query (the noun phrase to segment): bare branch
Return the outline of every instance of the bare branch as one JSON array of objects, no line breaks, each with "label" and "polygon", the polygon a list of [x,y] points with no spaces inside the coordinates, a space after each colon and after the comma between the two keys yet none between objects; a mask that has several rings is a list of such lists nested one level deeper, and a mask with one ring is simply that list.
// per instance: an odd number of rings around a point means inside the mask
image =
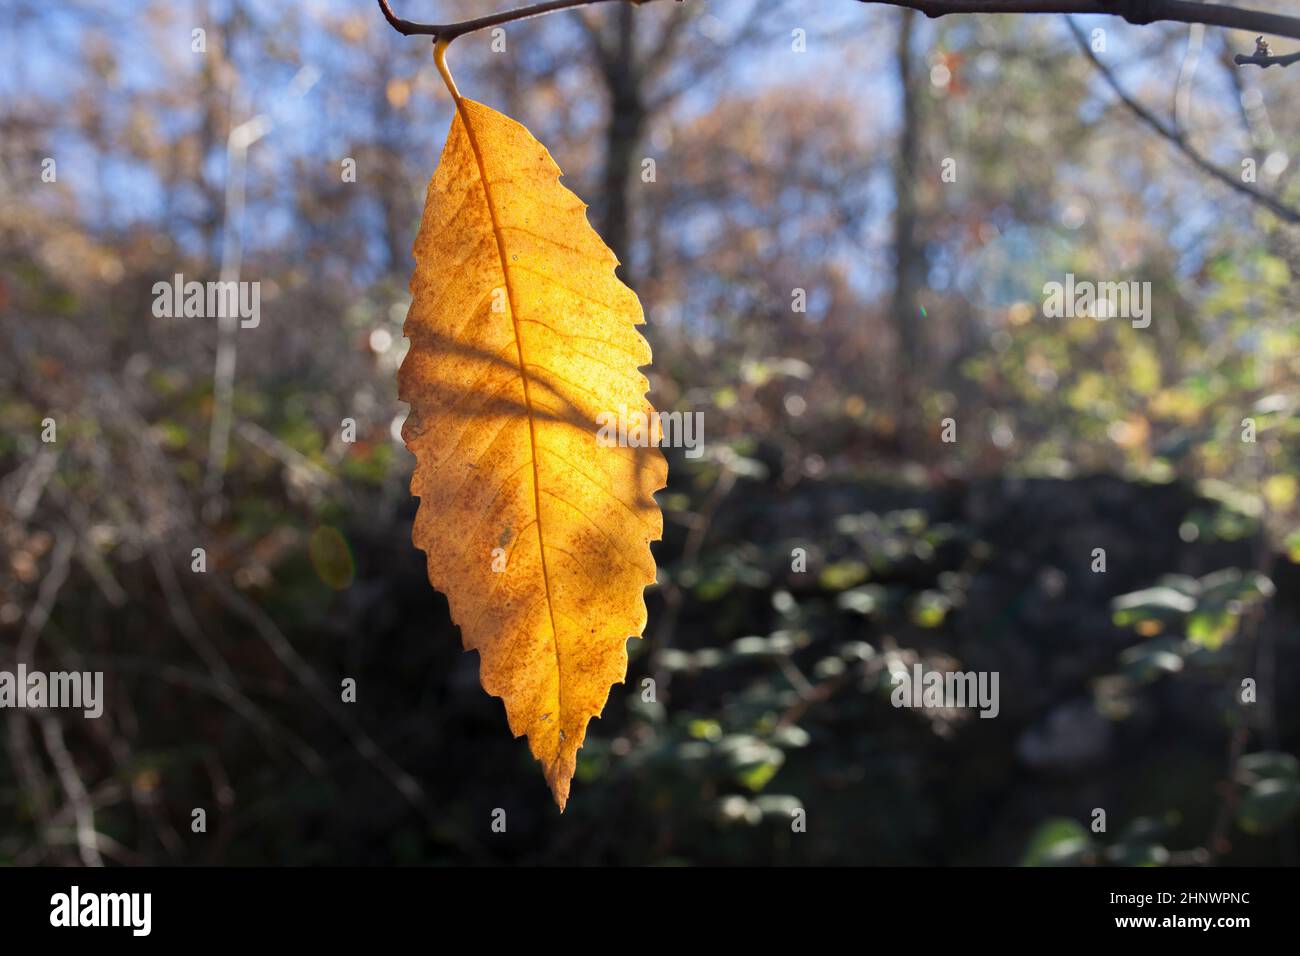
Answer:
[{"label": "bare branch", "polygon": [[1289,55],[1277,56],[1273,55],[1269,45],[1263,35],[1256,37],[1256,47],[1254,53],[1248,57],[1240,54],[1234,57],[1234,62],[1238,65],[1253,64],[1266,67],[1276,64],[1284,67],[1293,62],[1300,61],[1300,51]]},{"label": "bare branch", "polygon": [[1141,25],[1162,21],[1203,24],[1300,39],[1300,18],[1192,0],[858,0],[865,3],[881,3],[915,9],[932,18],[953,14],[988,13],[1015,14],[1087,14],[1119,16],[1131,23]]},{"label": "bare branch", "polygon": [[421,35],[449,41],[465,34],[562,10],[608,2],[628,2],[638,6],[653,0],[550,0],[474,19],[448,24],[423,24],[395,17],[388,0],[379,0],[379,5],[384,16],[392,27],[405,36]]},{"label": "bare branch", "polygon": [[1264,206],[1284,220],[1294,223],[1300,223],[1300,211],[1286,205],[1272,196],[1253,187],[1215,165],[1194,148],[1182,133],[1170,127],[1146,107],[1129,95],[1111,69],[1096,56],[1082,30],[1071,18],[1066,18],[1071,30],[1081,49],[1094,65],[1111,88],[1128,109],[1144,123],[1175,146],[1199,168],[1228,186]]},{"label": "bare branch", "polygon": [[[1193,0],[858,0],[863,3],[880,3],[917,10],[931,18],[953,15],[982,13],[1003,14],[1086,14],[1118,16],[1133,24],[1143,25],[1160,21],[1204,24],[1300,40],[1300,18]],[[388,0],[378,0],[383,15],[394,29],[406,36],[419,35],[448,40],[476,31],[562,10],[608,2],[625,2],[640,6],[653,0],[551,0],[456,23],[444,24],[423,24],[399,18],[394,14]],[[1257,57],[1238,57],[1237,62],[1266,66],[1274,63],[1295,62],[1295,57],[1275,57],[1263,62]]]},{"label": "bare branch", "polygon": [[1238,65],[1258,65],[1265,68],[1273,65],[1286,66],[1292,63],[1300,62],[1300,51],[1284,56],[1269,56],[1259,55],[1245,56],[1238,53],[1234,58],[1234,62]]},{"label": "bare branch", "polygon": [[301,655],[275,623],[265,612],[241,593],[223,583],[215,583],[215,594],[231,611],[251,625],[279,660],[311,693],[321,707],[335,722],[349,739],[358,754],[383,774],[394,788],[415,808],[430,813],[429,799],[422,785],[396,763],[346,711],[338,706],[338,698],[333,695],[319,675]]},{"label": "bare branch", "polygon": [[76,841],[83,864],[89,867],[100,867],[104,865],[99,849],[99,835],[95,829],[94,810],[88,791],[64,740],[62,725],[53,716],[43,715],[38,719],[46,749],[73,811],[76,823]]}]

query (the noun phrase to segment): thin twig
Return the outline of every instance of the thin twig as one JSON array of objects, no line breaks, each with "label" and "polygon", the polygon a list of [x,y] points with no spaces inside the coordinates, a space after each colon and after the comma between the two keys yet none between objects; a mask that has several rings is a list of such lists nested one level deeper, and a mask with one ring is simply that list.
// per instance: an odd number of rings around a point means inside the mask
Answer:
[{"label": "thin twig", "polygon": [[94,820],[94,811],[87,789],[65,744],[61,723],[54,716],[42,715],[39,721],[46,749],[73,810],[76,824],[76,837],[82,862],[87,866],[102,867],[104,863],[99,851],[99,842]]},{"label": "thin twig", "polygon": [[1080,48],[1098,70],[1107,83],[1128,109],[1144,123],[1175,146],[1199,168],[1219,181],[1264,206],[1284,220],[1294,223],[1300,223],[1300,212],[1244,182],[1213,164],[1191,145],[1183,134],[1175,130],[1127,93],[1109,66],[1102,62],[1092,50],[1082,30],[1070,17],[1067,22]]},{"label": "thin twig", "polygon": [[[686,597],[682,587],[669,573],[664,580],[664,608],[651,643],[651,651],[656,662],[654,678],[659,699],[666,700],[666,693],[671,681],[671,673],[659,663],[662,653],[669,645]],[[697,560],[717,510],[736,485],[739,475],[732,469],[725,466],[700,510],[694,517],[679,559],[680,567],[687,568]]]},{"label": "thin twig", "polygon": [[[16,776],[38,831],[44,833],[53,817],[49,801],[49,794],[52,788],[48,782],[42,767],[36,758],[29,733],[30,722],[21,710],[7,720],[7,750]],[[41,846],[37,851],[42,859],[47,854],[47,847]]]},{"label": "thin twig", "polygon": [[[220,280],[228,288],[240,284],[243,261],[248,155],[251,146],[270,133],[275,124],[271,112],[262,112],[231,128],[227,137],[226,160],[226,180]],[[204,487],[210,517],[219,514],[221,506],[219,496],[222,490],[233,417],[234,385],[237,357],[236,333],[243,322],[233,309],[223,309],[218,317],[217,344],[213,375],[213,413],[209,437],[209,447]],[[315,83],[320,73],[306,65],[297,72],[284,95],[304,96]]]},{"label": "thin twig", "polygon": [[450,41],[465,34],[562,10],[608,2],[627,2],[639,5],[653,0],[551,0],[456,23],[444,24],[423,24],[399,18],[395,16],[387,0],[379,0],[379,5],[387,21],[400,33],[406,36],[420,35],[432,37],[436,40]]},{"label": "thin twig", "polygon": [[1142,25],[1162,21],[1203,24],[1300,39],[1300,18],[1220,4],[1202,3],[1195,0],[858,0],[864,3],[883,3],[917,10],[932,18],[955,14],[991,13],[996,14],[1085,14],[1118,16],[1133,24]]},{"label": "thin twig", "polygon": [[319,772],[323,767],[322,757],[312,746],[287,729],[280,726],[244,693],[233,670],[199,624],[181,587],[170,559],[159,546],[153,546],[149,552],[164,599],[173,620],[185,640],[208,668],[217,696],[248,722],[271,751],[276,752],[283,741],[308,771]]},{"label": "thin twig", "polygon": [[1238,54],[1234,57],[1234,62],[1238,65],[1258,65],[1265,68],[1273,65],[1286,66],[1292,63],[1300,62],[1300,51],[1288,55],[1276,56],[1255,55],[1249,56]]},{"label": "thin twig", "polygon": [[32,459],[15,497],[12,515],[14,522],[20,526],[25,525],[35,510],[48,485],[51,478],[55,473],[60,451],[44,444]]},{"label": "thin twig", "polygon": [[42,581],[35,601],[16,645],[15,662],[31,666],[34,662],[36,645],[58,600],[58,596],[68,576],[75,547],[75,535],[65,528],[58,533],[48,572]]},{"label": "thin twig", "polygon": [[1174,129],[1180,132],[1185,131],[1189,125],[1192,89],[1204,42],[1205,25],[1194,24],[1189,27],[1187,41],[1175,86],[1172,114]]},{"label": "thin twig", "polygon": [[215,582],[214,589],[216,596],[236,615],[251,625],[281,663],[295,676],[339,727],[360,756],[377,769],[411,806],[427,813],[431,810],[427,794],[419,782],[393,760],[340,704],[340,699],[331,692],[317,673],[300,654],[271,618],[262,609],[235,590],[221,582]]}]

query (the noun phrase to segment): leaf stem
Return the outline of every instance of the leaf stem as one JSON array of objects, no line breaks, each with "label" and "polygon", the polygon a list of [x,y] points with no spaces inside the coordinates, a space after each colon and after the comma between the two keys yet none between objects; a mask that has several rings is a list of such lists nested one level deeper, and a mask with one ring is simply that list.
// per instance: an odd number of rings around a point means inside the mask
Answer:
[{"label": "leaf stem", "polygon": [[452,76],[446,61],[446,50],[454,38],[440,36],[434,42],[434,57],[437,68],[458,108],[462,98]]}]

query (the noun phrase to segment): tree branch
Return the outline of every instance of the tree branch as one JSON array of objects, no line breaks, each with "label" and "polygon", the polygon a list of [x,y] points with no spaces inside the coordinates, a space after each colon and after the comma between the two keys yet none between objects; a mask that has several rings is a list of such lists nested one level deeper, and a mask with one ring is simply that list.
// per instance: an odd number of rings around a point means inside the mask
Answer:
[{"label": "tree branch", "polygon": [[[863,3],[878,3],[916,10],[931,18],[965,14],[1085,14],[1118,16],[1130,23],[1141,25],[1162,21],[1203,24],[1300,39],[1300,18],[1193,0],[857,0]],[[395,15],[388,0],[378,0],[381,11],[390,25],[404,36],[428,36],[449,41],[465,34],[558,11],[610,2],[624,2],[639,6],[654,0],[549,0],[473,19],[447,24],[426,24],[400,18]],[[1236,65],[1284,66],[1300,61],[1300,52],[1278,56],[1268,55],[1266,45],[1252,56],[1236,55]]]},{"label": "tree branch", "polygon": [[1262,35],[1256,37],[1256,49],[1251,56],[1238,55],[1233,59],[1237,65],[1254,64],[1266,67],[1276,64],[1284,67],[1293,62],[1300,61],[1300,51],[1294,54],[1281,56],[1274,56],[1266,39]]},{"label": "tree branch", "polygon": [[859,0],[859,2],[882,3],[916,9],[933,19],[951,14],[988,13],[1017,14],[1102,14],[1118,16],[1131,23],[1141,25],[1162,21],[1203,24],[1300,39],[1300,18],[1218,4],[1195,2],[1191,0]]},{"label": "tree branch", "polygon": [[1082,30],[1070,17],[1067,22],[1080,48],[1097,69],[1116,95],[1135,116],[1157,133],[1171,143],[1200,169],[1226,185],[1264,206],[1287,222],[1300,223],[1300,211],[1285,205],[1274,197],[1255,188],[1215,165],[1196,150],[1181,132],[1173,129],[1151,111],[1127,93],[1111,69],[1096,56]]},{"label": "tree branch", "polygon": [[423,24],[395,17],[388,0],[378,0],[381,11],[391,26],[404,36],[420,35],[450,41],[465,34],[562,10],[608,2],[627,2],[638,6],[653,0],[550,0],[477,18],[449,24]]},{"label": "tree branch", "polygon": [[1265,68],[1272,65],[1286,66],[1292,63],[1300,62],[1300,51],[1291,54],[1282,56],[1260,55],[1245,56],[1238,53],[1234,58],[1234,62],[1238,65],[1258,65]]}]

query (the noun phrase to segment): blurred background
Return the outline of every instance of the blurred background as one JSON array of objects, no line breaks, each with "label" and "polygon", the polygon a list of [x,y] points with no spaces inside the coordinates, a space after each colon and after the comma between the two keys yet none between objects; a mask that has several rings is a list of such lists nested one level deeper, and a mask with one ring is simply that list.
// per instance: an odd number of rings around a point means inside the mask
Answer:
[{"label": "blurred background", "polygon": [[[1295,864],[1300,740],[1299,229],[1196,166],[1183,149],[1295,209],[1300,206],[1298,70],[1233,66],[1254,36],[1217,29],[1080,17],[1099,68],[1060,17],[926,17],[857,2],[665,2],[558,14],[458,39],[449,56],[461,91],[522,121],[547,145],[646,307],[655,407],[704,414],[704,456],[673,451],[646,638],[629,642],[630,674],[589,730],[568,810],[560,817],[524,740],[513,740],[409,538],[414,510],[396,386],[415,228],[452,113],[425,39],[398,36],[370,0],[2,1],[0,78],[0,666],[105,672],[105,713],[0,711],[0,864],[309,864]],[[261,282],[260,325],[155,316],[153,285],[177,275]],[[1000,713],[891,707],[891,675],[914,665],[1000,674]],[[1044,284],[1065,277],[1152,283],[1152,323],[1044,317]],[[511,1],[397,0],[399,17],[443,22],[508,8]],[[1172,133],[1162,137],[1122,102],[1102,70]],[[1256,0],[1255,7],[1300,15],[1296,0]]]}]

